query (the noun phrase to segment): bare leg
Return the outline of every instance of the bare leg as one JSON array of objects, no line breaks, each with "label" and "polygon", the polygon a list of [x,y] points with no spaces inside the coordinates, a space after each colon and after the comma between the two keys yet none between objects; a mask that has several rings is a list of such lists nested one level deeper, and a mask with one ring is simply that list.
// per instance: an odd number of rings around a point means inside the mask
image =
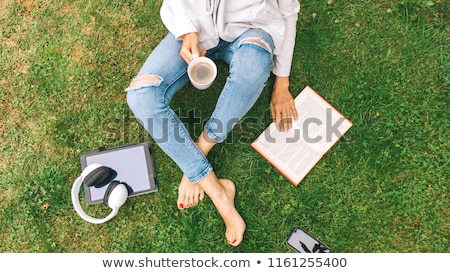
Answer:
[{"label": "bare leg", "polygon": [[225,235],[229,244],[236,246],[242,242],[246,226],[245,222],[237,211],[234,204],[235,190],[235,185],[231,180],[225,179],[218,179],[213,171],[205,178],[197,183],[212,200],[223,220],[226,226],[226,231]]},{"label": "bare leg", "polygon": [[[190,182],[188,178],[183,174],[178,190],[178,196],[177,205],[179,209],[183,209],[191,207],[196,205],[204,199],[204,191],[198,184],[194,184]],[[213,148],[216,143],[207,136],[205,132],[202,133],[197,141],[197,144],[201,151],[206,155],[208,155],[209,151]]]},{"label": "bare leg", "polygon": [[[226,231],[225,235],[227,240],[231,245],[236,246],[241,243],[246,228],[246,224],[236,209],[234,204],[235,192],[236,192],[235,185],[231,180],[225,179],[218,179],[213,171],[209,175],[199,182],[194,184],[189,181],[186,176],[183,176],[179,188],[178,207],[181,209],[190,207],[195,205],[204,198],[205,193],[210,197],[224,221],[226,227]],[[206,156],[216,143],[207,137],[206,132],[202,132],[197,142],[198,147]]]}]

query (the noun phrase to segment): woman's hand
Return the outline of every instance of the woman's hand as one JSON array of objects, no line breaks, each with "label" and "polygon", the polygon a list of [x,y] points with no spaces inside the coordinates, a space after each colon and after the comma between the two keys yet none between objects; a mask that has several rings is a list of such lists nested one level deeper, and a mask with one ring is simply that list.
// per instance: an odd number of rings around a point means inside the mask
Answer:
[{"label": "woman's hand", "polygon": [[184,35],[182,41],[183,39],[182,46],[180,51],[180,55],[185,61],[188,65],[195,57],[203,56],[206,54],[206,50],[204,49],[203,48],[201,52],[199,52],[199,42],[198,35],[196,32],[192,32]]},{"label": "woman's hand", "polygon": [[280,77],[276,76],[270,105],[272,117],[274,120],[279,131],[289,131],[292,127],[292,119],[297,120],[298,116],[293,97],[289,91],[289,77]]}]

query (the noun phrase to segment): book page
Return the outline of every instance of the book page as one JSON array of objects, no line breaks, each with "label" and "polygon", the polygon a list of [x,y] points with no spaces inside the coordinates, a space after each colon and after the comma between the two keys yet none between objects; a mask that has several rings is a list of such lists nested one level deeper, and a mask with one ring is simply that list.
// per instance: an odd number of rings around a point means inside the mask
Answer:
[{"label": "book page", "polygon": [[298,118],[293,124],[293,128],[287,132],[280,132],[276,127],[275,123],[271,123],[258,137],[251,145],[257,151],[295,185],[298,185],[301,181],[325,154],[342,136],[353,124],[334,108],[312,89],[308,86],[294,99],[298,114]]}]

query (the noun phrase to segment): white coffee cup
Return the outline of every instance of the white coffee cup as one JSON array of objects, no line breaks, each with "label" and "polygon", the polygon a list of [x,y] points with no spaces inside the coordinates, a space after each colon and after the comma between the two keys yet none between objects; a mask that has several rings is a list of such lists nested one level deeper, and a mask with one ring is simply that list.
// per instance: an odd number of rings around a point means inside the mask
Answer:
[{"label": "white coffee cup", "polygon": [[200,57],[195,57],[189,64],[187,70],[188,76],[193,86],[198,89],[202,90],[206,89],[211,86],[217,75],[217,67],[215,63],[210,59],[206,57],[202,56]]}]

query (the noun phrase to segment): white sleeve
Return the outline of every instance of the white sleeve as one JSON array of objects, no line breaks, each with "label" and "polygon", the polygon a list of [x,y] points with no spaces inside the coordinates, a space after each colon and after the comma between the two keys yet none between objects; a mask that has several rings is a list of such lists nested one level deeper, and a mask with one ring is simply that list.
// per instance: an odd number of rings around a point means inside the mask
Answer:
[{"label": "white sleeve", "polygon": [[282,49],[277,51],[279,53],[274,56],[274,64],[272,70],[273,73],[278,76],[289,76],[291,68],[294,50],[296,35],[296,27],[298,19],[298,14],[300,10],[300,3],[296,0],[279,0],[278,4],[281,11],[284,16],[285,22],[285,32],[283,44]]},{"label": "white sleeve", "polygon": [[190,18],[187,13],[187,9],[184,4],[185,2],[182,0],[164,0],[160,12],[161,18],[164,24],[169,31],[178,39],[179,39],[184,35],[191,32],[198,32],[195,25]]}]

